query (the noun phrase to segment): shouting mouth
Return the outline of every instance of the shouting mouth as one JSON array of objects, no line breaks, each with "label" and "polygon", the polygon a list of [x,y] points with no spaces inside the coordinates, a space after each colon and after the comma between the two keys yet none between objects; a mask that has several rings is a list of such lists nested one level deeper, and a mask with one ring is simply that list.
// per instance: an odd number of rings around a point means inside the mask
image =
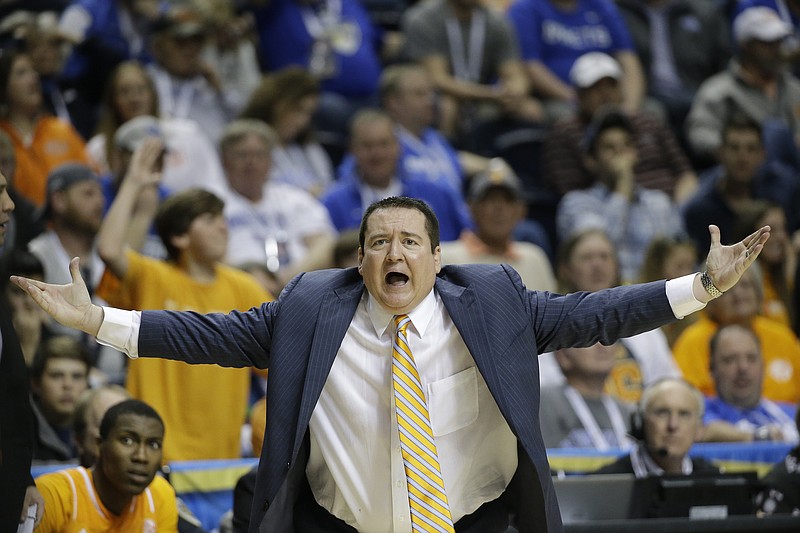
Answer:
[{"label": "shouting mouth", "polygon": [[397,272],[391,272],[386,275],[386,283],[393,287],[404,287],[409,280],[409,277],[405,274]]}]

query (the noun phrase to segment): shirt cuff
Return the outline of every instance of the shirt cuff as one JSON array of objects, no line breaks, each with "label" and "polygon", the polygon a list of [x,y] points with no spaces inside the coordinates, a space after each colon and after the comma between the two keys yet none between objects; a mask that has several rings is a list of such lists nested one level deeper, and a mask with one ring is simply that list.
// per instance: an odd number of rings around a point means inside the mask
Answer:
[{"label": "shirt cuff", "polygon": [[687,315],[705,308],[706,304],[696,299],[693,292],[693,284],[697,273],[693,273],[682,277],[666,281],[666,295],[676,318],[681,319]]},{"label": "shirt cuff", "polygon": [[114,348],[127,354],[129,358],[134,359],[138,358],[138,339],[141,320],[141,312],[137,311],[128,311],[110,307],[103,307],[104,313],[104,319],[100,327],[96,338],[99,343]]}]

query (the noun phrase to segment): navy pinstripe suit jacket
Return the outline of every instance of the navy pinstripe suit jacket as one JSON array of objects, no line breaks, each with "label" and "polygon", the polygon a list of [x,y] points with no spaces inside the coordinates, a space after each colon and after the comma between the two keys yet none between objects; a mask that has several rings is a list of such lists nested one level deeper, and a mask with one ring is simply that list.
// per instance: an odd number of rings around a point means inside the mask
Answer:
[{"label": "navy pinstripe suit jacket", "polygon": [[[268,404],[270,408],[253,504],[251,531],[281,533],[294,531],[293,507],[304,481],[308,452],[308,422],[365,287],[355,268],[310,272],[293,279],[277,300],[242,313],[200,315],[192,312],[144,311],[139,339],[140,357],[162,357],[196,363],[269,368]],[[520,442],[519,468],[509,500],[517,515],[520,532],[557,532],[563,529],[538,422],[539,402],[538,353],[569,346],[588,346],[600,341],[606,344],[675,320],[661,282],[563,296],[526,290],[517,272],[505,265],[445,265],[434,286],[466,344],[501,411]]]}]

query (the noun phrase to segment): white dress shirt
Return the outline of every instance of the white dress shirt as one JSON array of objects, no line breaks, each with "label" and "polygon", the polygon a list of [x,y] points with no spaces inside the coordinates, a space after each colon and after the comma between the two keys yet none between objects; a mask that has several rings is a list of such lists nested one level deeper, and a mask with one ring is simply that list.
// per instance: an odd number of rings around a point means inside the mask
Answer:
[{"label": "white dress shirt", "polygon": [[[310,421],[311,450],[306,472],[316,500],[331,513],[362,532],[410,532],[408,496],[394,408],[391,378],[391,344],[394,333],[391,316],[365,293],[343,340]],[[501,495],[505,490],[517,467],[516,439],[499,410],[459,333],[437,294],[433,290],[409,315],[408,343],[416,361],[428,404],[443,477],[454,522]],[[126,351],[132,358],[138,357],[138,334],[141,312],[105,308],[105,318],[97,337],[99,341]],[[667,297],[677,318],[704,307],[692,294],[693,274],[667,282]]]}]

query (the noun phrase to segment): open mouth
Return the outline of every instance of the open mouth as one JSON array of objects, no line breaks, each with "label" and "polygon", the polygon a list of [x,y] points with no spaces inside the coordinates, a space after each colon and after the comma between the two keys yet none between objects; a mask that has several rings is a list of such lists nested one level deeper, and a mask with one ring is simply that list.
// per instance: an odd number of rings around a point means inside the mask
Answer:
[{"label": "open mouth", "polygon": [[396,287],[402,287],[408,282],[409,278],[407,275],[397,272],[391,272],[386,275],[386,283],[391,286]]}]

